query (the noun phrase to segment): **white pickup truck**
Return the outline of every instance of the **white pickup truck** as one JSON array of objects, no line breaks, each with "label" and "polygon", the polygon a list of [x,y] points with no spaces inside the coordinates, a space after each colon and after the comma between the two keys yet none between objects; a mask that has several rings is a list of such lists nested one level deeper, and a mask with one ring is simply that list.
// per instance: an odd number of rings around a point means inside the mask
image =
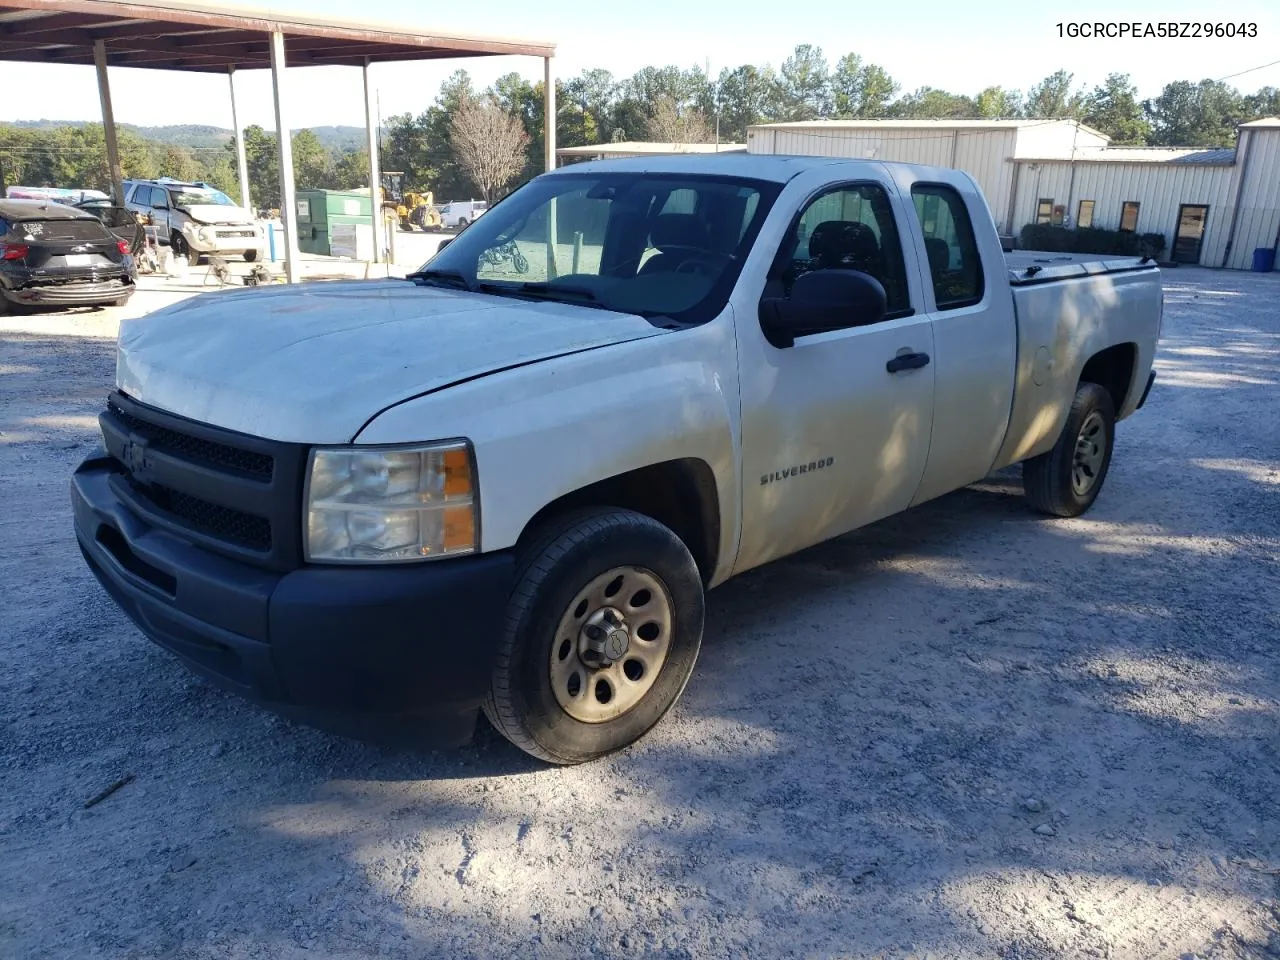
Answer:
[{"label": "white pickup truck", "polygon": [[894,514],[1021,461],[1029,503],[1052,516],[1080,515],[1100,492],[1112,454],[1115,425],[1145,402],[1163,313],[1159,271],[1151,261],[1002,253],[992,218],[972,179],[954,170],[866,161],[727,155],[583,163],[536,178],[494,207],[410,278],[212,293],[122,324],[116,386],[100,419],[105,444],[73,476],[74,527],[89,566],[144,633],[208,677],[278,710],[354,736],[383,736],[389,728],[450,745],[468,740],[481,710],[519,748],[553,763],[583,762],[632,743],[660,720],[687,684],[703,637],[704,592],[736,574]]}]

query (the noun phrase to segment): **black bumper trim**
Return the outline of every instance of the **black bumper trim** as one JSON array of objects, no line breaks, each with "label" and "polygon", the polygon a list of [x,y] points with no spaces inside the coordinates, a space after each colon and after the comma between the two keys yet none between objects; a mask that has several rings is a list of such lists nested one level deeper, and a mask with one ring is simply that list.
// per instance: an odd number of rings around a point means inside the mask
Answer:
[{"label": "black bumper trim", "polygon": [[289,572],[270,572],[202,549],[165,530],[149,526],[118,499],[109,481],[112,461],[91,457],[74,476],[71,488],[77,538],[87,564],[112,597],[147,638],[180,657],[188,667],[221,686],[287,716],[346,735],[369,739],[410,739],[417,743],[457,744],[469,739],[486,692],[514,573],[514,556],[507,552],[380,568],[305,566]]},{"label": "black bumper trim", "polygon": [[1135,410],[1140,410],[1144,405],[1155,381],[1157,375],[1154,369],[1150,371],[1147,383]]}]

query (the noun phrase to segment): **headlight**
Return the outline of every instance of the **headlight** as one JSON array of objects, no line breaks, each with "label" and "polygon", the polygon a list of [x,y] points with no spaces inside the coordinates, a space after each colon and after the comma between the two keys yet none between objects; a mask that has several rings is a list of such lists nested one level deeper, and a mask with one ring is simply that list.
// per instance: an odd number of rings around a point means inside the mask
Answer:
[{"label": "headlight", "polygon": [[477,549],[477,497],[471,448],[465,440],[409,447],[358,447],[316,448],[309,458],[305,512],[305,557],[310,561],[355,563],[415,561],[471,553]]}]

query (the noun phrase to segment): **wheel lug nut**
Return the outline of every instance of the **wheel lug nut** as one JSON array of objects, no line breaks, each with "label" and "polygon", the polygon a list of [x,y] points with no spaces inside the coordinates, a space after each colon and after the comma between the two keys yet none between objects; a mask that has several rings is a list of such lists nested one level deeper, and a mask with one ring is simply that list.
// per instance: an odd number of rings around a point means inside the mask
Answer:
[{"label": "wheel lug nut", "polygon": [[593,641],[601,640],[603,636],[603,632],[599,626],[592,624],[587,626],[585,631],[588,638]]}]

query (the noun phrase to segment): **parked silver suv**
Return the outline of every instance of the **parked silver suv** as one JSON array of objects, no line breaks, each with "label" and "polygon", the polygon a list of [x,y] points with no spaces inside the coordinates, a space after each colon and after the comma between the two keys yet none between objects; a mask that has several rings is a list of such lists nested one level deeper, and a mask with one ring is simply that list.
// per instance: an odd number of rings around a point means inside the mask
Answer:
[{"label": "parked silver suv", "polygon": [[128,180],[124,181],[125,205],[129,210],[148,216],[163,240],[167,240],[176,255],[241,255],[247,263],[262,257],[266,246],[265,232],[251,212],[237,205],[230,197],[207,183],[178,181],[169,177],[155,180]]}]

